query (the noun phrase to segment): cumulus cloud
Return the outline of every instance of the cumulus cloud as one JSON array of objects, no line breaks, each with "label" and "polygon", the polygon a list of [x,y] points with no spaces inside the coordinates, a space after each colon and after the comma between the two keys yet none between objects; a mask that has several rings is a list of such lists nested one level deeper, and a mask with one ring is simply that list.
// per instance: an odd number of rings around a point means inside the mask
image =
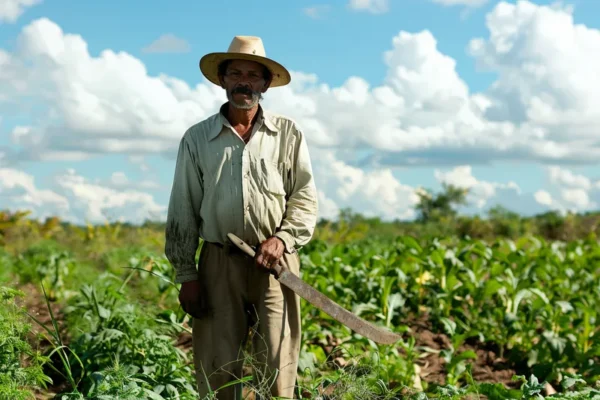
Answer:
[{"label": "cumulus cloud", "polygon": [[[516,5],[500,2],[488,16],[489,39],[475,39],[470,44],[471,52],[480,66],[497,73],[500,78],[484,93],[471,93],[456,71],[456,61],[438,51],[436,39],[427,31],[414,33],[400,32],[392,41],[392,48],[383,55],[388,71],[383,86],[372,87],[360,77],[351,77],[341,87],[331,88],[312,77],[302,81],[300,86],[272,94],[275,104],[304,123],[313,140],[321,145],[370,148],[374,150],[372,159],[382,165],[459,165],[465,162],[472,164],[511,160],[522,160],[546,163],[594,163],[600,152],[595,136],[600,116],[594,110],[600,87],[597,71],[600,65],[592,50],[600,48],[600,31],[573,24],[569,9],[539,6],[522,0]],[[282,101],[293,96],[294,100]]]},{"label": "cumulus cloud", "polygon": [[[480,66],[498,73],[499,79],[484,93],[472,93],[457,72],[455,60],[439,51],[435,37],[429,31],[397,33],[383,57],[387,70],[383,85],[373,87],[361,77],[351,77],[338,88],[320,82],[316,75],[294,71],[292,85],[267,92],[265,105],[296,119],[304,129],[312,147],[347,149],[371,149],[371,166],[418,165],[459,165],[511,160],[522,160],[549,163],[593,163],[600,153],[600,147],[594,138],[600,117],[595,108],[600,91],[600,59],[594,56],[600,48],[600,31],[574,24],[568,9],[536,5],[522,0],[516,4],[499,3],[488,16],[489,38],[477,38],[470,42],[470,50]],[[63,32],[53,21],[39,19],[26,26],[20,36],[18,51],[0,57],[0,62],[15,66],[7,70],[28,74],[29,94],[45,101],[47,115],[36,116],[44,123],[30,127],[26,138],[36,144],[22,147],[20,158],[81,160],[98,154],[121,153],[136,156],[160,153],[172,155],[183,132],[191,125],[212,114],[225,99],[222,89],[204,81],[193,87],[181,80],[166,75],[150,76],[141,61],[126,53],[105,50],[97,57],[90,56],[85,41],[80,36]],[[3,77],[7,71],[0,72],[0,85],[13,85],[16,80]],[[357,7],[373,6],[376,2],[356,2]]]},{"label": "cumulus cloud", "polygon": [[511,191],[518,195],[522,192],[516,182],[510,181],[506,183],[489,182],[479,180],[473,176],[471,166],[466,165],[464,166],[459,166],[451,170],[444,172],[436,169],[434,175],[439,182],[449,184],[460,188],[464,188],[469,190],[467,197],[467,201],[474,206],[480,209],[487,205],[489,200],[497,196],[498,191]]},{"label": "cumulus cloud", "polygon": [[331,218],[334,213],[336,217],[340,209],[349,208],[368,216],[378,216],[384,219],[410,219],[414,217],[414,205],[418,202],[418,198],[413,188],[398,181],[389,169],[382,169],[367,171],[352,166],[336,158],[331,151],[324,150],[313,153],[314,165],[317,186],[325,193],[320,193],[320,217]]},{"label": "cumulus cloud", "polygon": [[364,11],[375,14],[379,14],[387,12],[389,8],[389,0],[350,0],[348,4],[351,9],[359,11]]},{"label": "cumulus cloud", "polygon": [[186,53],[190,51],[191,47],[189,43],[184,39],[180,38],[173,34],[169,33],[162,35],[157,39],[149,45],[143,48],[142,51],[145,53]]},{"label": "cumulus cloud", "polygon": [[490,121],[511,121],[513,125],[531,132],[530,137],[539,148],[530,152],[535,157],[546,159],[595,162],[599,153],[597,137],[600,117],[596,110],[600,94],[600,78],[597,72],[600,68],[600,31],[574,23],[571,8],[543,7],[521,0],[518,4],[499,3],[487,18],[487,25],[490,32],[490,39],[473,39],[470,44],[470,50],[481,67],[499,73],[499,78],[486,95],[489,105],[483,114]]},{"label": "cumulus cloud", "polygon": [[[587,209],[597,204],[597,183],[561,168],[567,163],[595,163],[600,153],[600,142],[596,139],[600,116],[595,110],[600,90],[600,31],[574,24],[571,9],[520,1],[515,4],[499,2],[487,16],[488,36],[470,41],[468,49],[481,68],[497,73],[498,78],[488,90],[474,94],[456,71],[456,61],[439,50],[435,37],[428,31],[397,33],[382,58],[387,70],[381,85],[375,86],[355,75],[336,88],[321,82],[315,74],[292,70],[292,85],[267,92],[264,106],[293,117],[305,132],[311,151],[329,162],[315,168],[326,215],[334,213],[343,206],[391,218],[411,218],[416,189],[400,182],[392,175],[392,167],[406,165],[447,167],[433,172],[439,181],[458,183],[471,189],[474,207],[481,210],[498,200],[528,210],[544,207]],[[105,50],[92,57],[83,38],[64,31],[53,22],[43,17],[23,27],[14,52],[0,51],[0,115],[25,106],[33,96],[37,105],[28,111],[30,125],[9,128],[12,149],[0,149],[0,166],[11,160],[81,160],[102,154],[124,153],[140,170],[148,170],[147,157],[157,154],[173,157],[180,137],[188,127],[214,113],[226,98],[221,88],[202,80],[196,87],[169,75],[150,76],[142,61],[124,52]],[[488,182],[474,177],[470,165],[520,159],[554,165],[549,171],[549,187],[525,194],[512,182]],[[110,182],[93,183],[67,176],[65,182],[77,181],[77,187],[98,187],[117,193],[130,183],[117,173]],[[380,13],[388,9],[388,1],[351,1],[353,8]],[[101,204],[78,213],[96,217],[99,209],[119,209],[107,199]],[[343,155],[357,150],[369,155],[359,163]],[[69,188],[60,186],[55,193],[68,199],[73,211]],[[154,205],[138,196],[137,204]],[[449,5],[459,0],[437,0]],[[140,193],[152,186],[137,188]]]},{"label": "cumulus cloud", "polygon": [[166,206],[157,204],[151,195],[145,192],[133,189],[124,175],[119,173],[112,176],[110,180],[113,187],[103,185],[91,182],[71,169],[51,178],[51,189],[40,189],[33,176],[23,171],[11,168],[0,168],[0,200],[10,209],[27,209],[33,211],[33,217],[41,220],[51,216],[58,216],[64,220],[76,223],[102,223],[106,221],[126,221],[136,223],[141,223],[148,219],[164,219],[166,215]]},{"label": "cumulus cloud", "polygon": [[548,166],[547,171],[551,183],[572,188],[579,189],[588,190],[592,187],[592,183],[590,178],[579,174],[575,174],[569,170],[564,169],[559,166]]},{"label": "cumulus cloud", "polygon": [[[0,199],[10,209],[29,209],[34,211],[34,217],[41,219],[56,215],[68,221],[79,223],[88,222],[101,223],[107,220],[116,220],[140,223],[147,219],[164,220],[166,216],[166,204],[158,204],[148,191],[160,188],[156,183],[148,180],[139,182],[131,179],[123,172],[115,172],[106,179],[91,181],[71,170],[52,177],[48,188],[40,188],[34,177],[20,170],[0,167]],[[352,166],[336,158],[333,152],[319,149],[314,155],[314,167],[318,190],[319,218],[336,219],[341,209],[349,208],[366,216],[379,217],[385,220],[410,220],[416,217],[417,194],[422,188],[405,184],[395,177],[390,169],[364,170]],[[471,166],[464,165],[446,169],[436,169],[433,174],[437,181],[469,189],[468,205],[460,207],[460,213],[485,215],[489,210],[497,205],[503,205],[522,215],[532,215],[547,210],[582,212],[595,208],[600,200],[600,186],[596,181],[590,186],[574,186],[559,180],[550,180],[551,184],[548,188],[527,192],[511,181],[497,182],[489,181],[476,177]],[[560,170],[558,174],[549,168],[548,176],[578,176],[567,170]]]},{"label": "cumulus cloud", "polygon": [[26,141],[26,146],[22,145],[20,157],[35,160],[82,160],[96,154],[121,153],[132,155],[155,153],[172,153],[184,131],[191,125],[208,116],[225,99],[223,94],[216,86],[200,85],[193,89],[181,80],[163,75],[155,77],[149,76],[143,63],[129,54],[105,49],[98,58],[90,56],[86,43],[79,35],[65,34],[58,25],[44,18],[35,21],[25,27],[18,39],[19,46],[16,54],[11,55],[13,63],[28,64],[29,84],[27,94],[36,96],[38,101],[44,103],[46,114],[45,123],[28,128],[26,135],[19,135],[20,140]]},{"label": "cumulus cloud", "polygon": [[552,196],[547,191],[543,190],[539,190],[535,192],[534,196],[536,201],[540,204],[546,206],[552,206],[553,202]]},{"label": "cumulus cloud", "polygon": [[69,210],[69,202],[67,198],[50,190],[37,189],[34,177],[22,171],[8,168],[0,168],[0,197],[3,208],[7,207],[12,210],[19,209],[23,209],[36,210],[36,217],[43,219],[50,216],[59,215],[63,216],[68,214]]},{"label": "cumulus cloud", "polygon": [[548,179],[552,189],[550,191],[540,190],[536,192],[536,201],[547,209],[557,211],[562,213],[569,212],[581,212],[590,211],[596,208],[600,202],[600,180],[595,181],[585,176],[559,166],[553,165],[546,168]]},{"label": "cumulus cloud", "polygon": [[34,6],[41,3],[41,0],[0,0],[0,25],[4,22],[13,23],[24,13],[27,8]]}]

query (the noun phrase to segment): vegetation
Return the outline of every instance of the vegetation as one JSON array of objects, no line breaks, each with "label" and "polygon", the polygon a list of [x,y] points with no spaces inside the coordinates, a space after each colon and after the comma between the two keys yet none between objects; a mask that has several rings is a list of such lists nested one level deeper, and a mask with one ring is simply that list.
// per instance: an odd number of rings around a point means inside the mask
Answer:
[{"label": "vegetation", "polygon": [[[509,398],[600,399],[600,328],[596,327],[600,308],[600,245],[597,240],[599,215],[561,215],[554,213],[525,218],[498,207],[484,217],[461,217],[454,207],[464,203],[466,193],[448,186],[441,194],[422,193],[417,222],[385,222],[343,210],[338,221],[320,221],[314,240],[301,250],[302,278],[355,314],[400,333],[403,339],[393,346],[380,346],[357,335],[304,301],[302,309],[303,331],[298,396],[316,399],[418,399]],[[54,218],[39,222],[27,218],[27,213],[0,212],[0,309],[0,399],[197,399],[188,318],[177,304],[178,286],[171,283],[174,273],[163,255],[164,225],[150,222],[138,227],[120,223],[79,226],[71,225]],[[268,382],[253,382],[249,374],[244,380],[249,392],[266,393]]]}]

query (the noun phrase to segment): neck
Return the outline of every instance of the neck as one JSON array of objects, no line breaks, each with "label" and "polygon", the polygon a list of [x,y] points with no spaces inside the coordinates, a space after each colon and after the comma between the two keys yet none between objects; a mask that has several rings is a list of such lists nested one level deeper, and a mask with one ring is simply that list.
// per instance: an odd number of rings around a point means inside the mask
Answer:
[{"label": "neck", "polygon": [[228,113],[227,118],[232,126],[240,125],[244,126],[248,126],[252,123],[258,112],[258,105],[250,109],[242,109],[236,108],[229,103],[228,108]]}]

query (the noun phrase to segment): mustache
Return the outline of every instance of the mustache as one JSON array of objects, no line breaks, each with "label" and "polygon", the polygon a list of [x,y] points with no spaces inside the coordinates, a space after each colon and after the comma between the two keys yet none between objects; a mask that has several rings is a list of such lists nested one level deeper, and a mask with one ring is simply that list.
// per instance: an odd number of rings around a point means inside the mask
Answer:
[{"label": "mustache", "polygon": [[254,91],[250,88],[246,86],[238,86],[231,91],[231,94],[237,94],[235,93],[245,94],[250,96],[255,95],[259,94],[258,93],[257,91]]}]

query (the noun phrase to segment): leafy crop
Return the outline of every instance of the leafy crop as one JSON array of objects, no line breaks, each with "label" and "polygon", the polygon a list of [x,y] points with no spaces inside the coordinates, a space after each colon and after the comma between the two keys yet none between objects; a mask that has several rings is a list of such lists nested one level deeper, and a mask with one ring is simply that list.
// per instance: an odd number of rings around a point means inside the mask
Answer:
[{"label": "leafy crop", "polygon": [[0,286],[0,399],[8,399],[17,400],[34,398],[28,387],[45,387],[53,381],[43,372],[43,365],[48,359],[32,348],[27,339],[31,329],[31,325],[25,316],[21,307],[16,304],[15,300],[24,296],[23,292],[6,287]]},{"label": "leafy crop", "polygon": [[[451,345],[440,353],[445,361],[448,384],[458,384],[469,362],[478,357],[473,350],[460,350],[465,343],[494,344],[500,357],[504,357],[519,370],[528,371],[545,380],[558,382],[566,371],[576,370],[591,381],[600,379],[600,329],[597,325],[600,293],[600,246],[594,241],[580,241],[568,243],[547,243],[540,239],[524,238],[517,241],[499,240],[488,246],[483,241],[467,240],[448,245],[434,239],[423,247],[410,237],[401,237],[390,243],[375,241],[328,246],[321,242],[313,242],[302,255],[302,278],[347,308],[367,319],[405,334],[406,341],[399,344],[414,361],[416,348],[409,346],[410,324],[424,318],[434,332],[443,332],[450,337]],[[315,308],[304,306],[304,352],[314,351],[314,344],[326,342],[331,336],[347,344],[360,349],[373,347],[363,338],[357,337]],[[390,377],[404,383],[410,381],[411,368],[396,368],[399,375]]]},{"label": "leafy crop", "polygon": [[[547,382],[558,391],[551,398],[600,398],[595,382],[600,380],[600,330],[598,323],[600,291],[600,245],[593,237],[566,242],[550,241],[530,236],[490,241],[470,239],[399,236],[361,239],[361,233],[345,227],[337,233],[344,241],[315,239],[301,251],[301,278],[357,315],[401,334],[403,339],[391,346],[380,346],[356,334],[306,302],[302,303],[303,338],[299,371],[299,393],[309,398],[374,399],[413,398],[457,399],[483,395],[491,399],[534,399],[547,394]],[[50,348],[44,356],[30,349],[25,315],[14,303],[14,295],[6,295],[0,315],[0,392],[28,394],[27,388],[43,388],[46,383],[62,383],[57,399],[152,398],[196,398],[191,348],[177,345],[179,339],[190,333],[187,318],[177,303],[177,286],[172,284],[174,272],[165,258],[138,244],[116,244],[127,228],[86,229],[84,238],[88,248],[97,240],[109,250],[94,252],[83,260],[77,248],[57,244],[48,239],[12,256],[2,253],[3,274],[13,275],[40,288],[50,303],[60,305],[61,316],[52,314],[52,324],[45,327]],[[489,353],[514,379],[501,382],[474,380],[479,370],[497,368],[481,358]],[[66,324],[66,337],[59,334],[57,318]],[[246,377],[244,381],[248,388],[257,383]]]}]

